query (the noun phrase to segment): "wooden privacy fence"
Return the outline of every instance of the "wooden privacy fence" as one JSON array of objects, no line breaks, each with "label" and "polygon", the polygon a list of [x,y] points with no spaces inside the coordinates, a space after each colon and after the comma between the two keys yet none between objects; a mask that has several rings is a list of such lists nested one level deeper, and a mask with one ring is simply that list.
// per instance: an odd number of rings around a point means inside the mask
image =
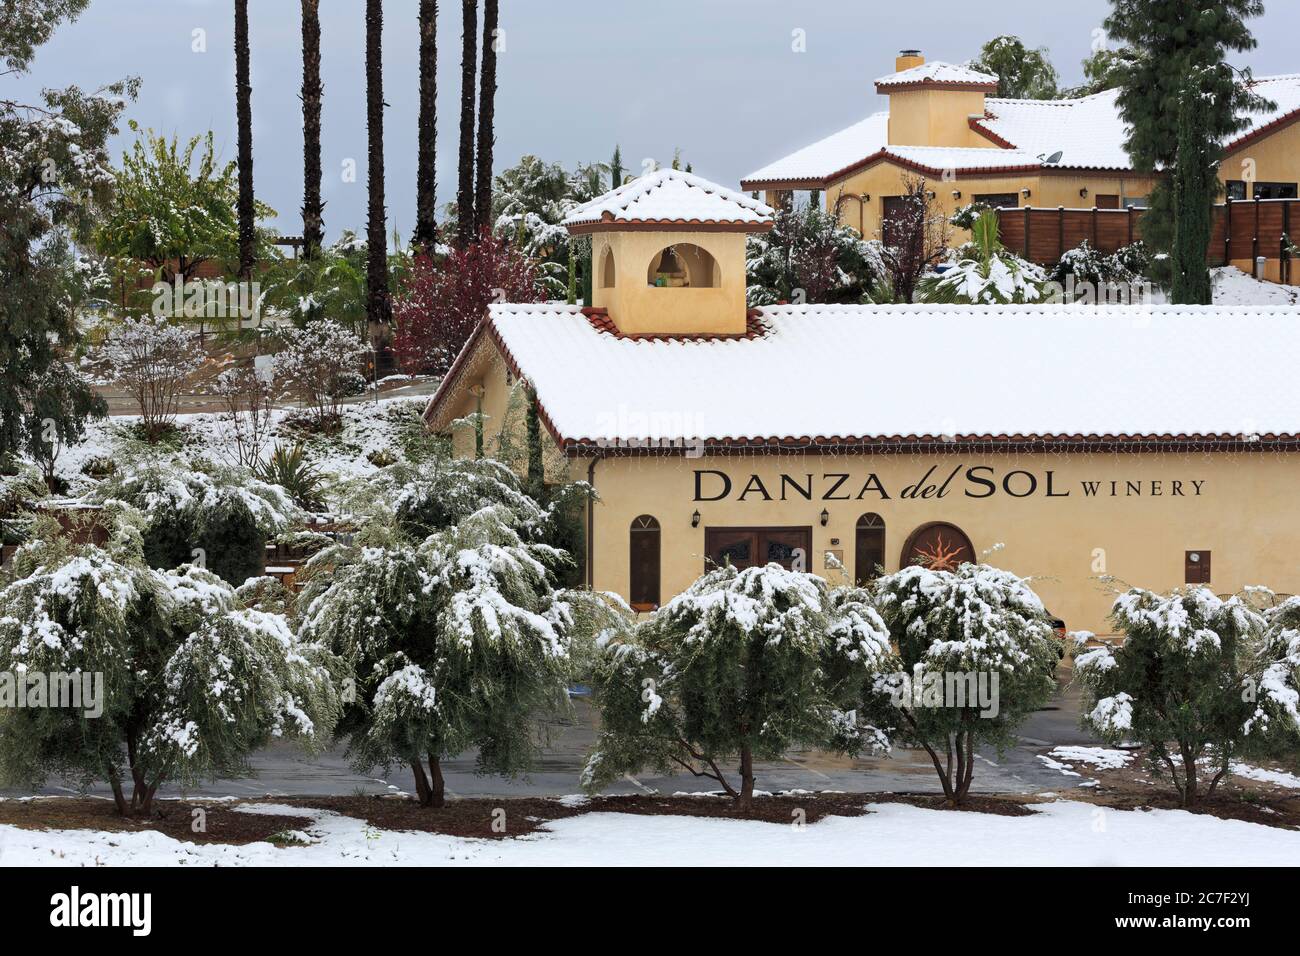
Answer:
[{"label": "wooden privacy fence", "polygon": [[[1144,209],[1131,207],[1126,209],[1103,209],[1037,208],[1028,207],[998,208],[1001,242],[1028,260],[1042,264],[1054,264],[1069,250],[1077,247],[1085,240],[1098,251],[1108,254],[1141,238]],[[1213,230],[1206,260],[1215,266],[1237,261],[1250,261],[1252,275],[1258,272],[1257,259],[1277,260],[1280,281],[1290,283],[1292,271],[1288,237],[1292,236],[1293,222],[1300,228],[1300,200],[1234,200],[1213,207]]]}]

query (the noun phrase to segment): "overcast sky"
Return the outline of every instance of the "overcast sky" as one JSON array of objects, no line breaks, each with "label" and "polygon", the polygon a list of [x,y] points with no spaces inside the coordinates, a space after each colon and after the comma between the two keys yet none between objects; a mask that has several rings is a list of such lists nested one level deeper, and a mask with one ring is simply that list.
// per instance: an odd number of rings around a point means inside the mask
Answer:
[{"label": "overcast sky", "polygon": [[[1004,32],[1048,48],[1065,84],[1074,83],[1110,3],[1105,0],[928,0],[924,4],[873,0],[501,0],[505,47],[500,57],[496,120],[498,172],[527,152],[565,164],[608,159],[617,141],[629,169],[652,157],[666,164],[678,147],[697,173],[734,187],[743,174],[885,106],[871,80],[892,70],[898,48],[921,47],[927,58],[960,62],[974,55],[984,40]],[[30,78],[0,80],[0,94],[32,85],[93,87],[131,73],[144,80],[140,99],[127,113],[143,125],[187,136],[213,129],[224,159],[236,155],[232,0],[95,0],[80,21],[63,27],[39,54]],[[298,0],[250,0],[256,190],[279,214],[281,232],[300,233],[301,173],[300,28]],[[322,0],[324,193],[327,231],[332,238],[343,227],[365,228],[364,0]],[[390,224],[408,235],[413,225],[418,61],[417,0],[385,0],[386,181]],[[459,91],[460,3],[442,0],[439,21],[438,184],[441,203],[454,193]],[[1241,63],[1260,75],[1300,71],[1294,38],[1300,23],[1300,3],[1268,0],[1268,13],[1254,25],[1261,45]],[[341,174],[346,160],[357,162],[357,181],[345,184]],[[207,52],[194,52],[196,30],[202,30]],[[806,52],[793,51],[800,30]]]}]

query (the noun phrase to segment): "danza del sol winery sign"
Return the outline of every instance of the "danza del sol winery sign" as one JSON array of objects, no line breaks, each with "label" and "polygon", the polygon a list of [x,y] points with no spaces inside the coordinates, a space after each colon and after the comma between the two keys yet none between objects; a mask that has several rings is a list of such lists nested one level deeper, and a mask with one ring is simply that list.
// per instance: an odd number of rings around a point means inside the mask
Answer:
[{"label": "danza del sol winery sign", "polygon": [[781,474],[765,478],[755,473],[734,477],[723,470],[694,469],[694,502],[727,501],[756,501],[936,500],[954,497],[984,499],[1002,496],[1021,499],[1034,497],[1061,498],[1201,497],[1207,483],[1205,479],[1174,478],[1110,479],[1065,479],[1053,470],[1010,469],[1001,471],[988,465],[958,465],[951,468],[932,465],[912,481],[892,487],[875,472],[864,475],[845,472]]}]

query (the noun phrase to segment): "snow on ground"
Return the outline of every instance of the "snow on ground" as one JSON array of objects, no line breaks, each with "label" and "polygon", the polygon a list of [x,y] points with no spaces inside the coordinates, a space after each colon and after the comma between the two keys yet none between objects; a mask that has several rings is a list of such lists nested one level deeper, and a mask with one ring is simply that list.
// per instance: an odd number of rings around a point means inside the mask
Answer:
[{"label": "snow on ground", "polygon": [[[1078,746],[1061,746],[1052,750],[1048,756],[1066,764],[1084,763],[1099,770],[1122,769],[1132,761],[1133,753],[1126,751],[1100,747]],[[1050,764],[1055,761],[1044,761]]]},{"label": "snow on ground", "polygon": [[1233,775],[1290,789],[1300,789],[1300,777],[1285,771],[1254,767],[1243,763],[1234,763],[1229,767]]},{"label": "snow on ground", "polygon": [[[832,817],[807,826],[689,817],[595,813],[550,822],[549,831],[497,841],[375,829],[361,820],[321,811],[302,835],[313,842],[306,846],[192,844],[151,832],[36,831],[0,826],[0,865],[209,866],[213,865],[358,866],[381,865],[616,865],[620,866],[759,865],[1003,865],[1177,866],[1292,865],[1300,855],[1300,832],[1175,810],[1117,811],[1069,800],[1036,806],[1033,816],[1021,817],[922,809],[904,804],[875,804],[866,817]],[[303,815],[302,809],[258,804],[249,811]]]},{"label": "snow on ground", "polygon": [[1214,268],[1211,275],[1214,286],[1214,304],[1232,306],[1236,305],[1249,306],[1255,305],[1280,306],[1296,305],[1300,294],[1299,287],[1261,281],[1235,267]]}]

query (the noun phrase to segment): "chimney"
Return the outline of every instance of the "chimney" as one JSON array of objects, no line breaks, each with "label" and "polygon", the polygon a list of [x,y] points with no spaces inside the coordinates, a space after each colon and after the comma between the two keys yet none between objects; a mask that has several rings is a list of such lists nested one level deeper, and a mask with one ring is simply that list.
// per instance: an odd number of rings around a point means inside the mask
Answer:
[{"label": "chimney", "polygon": [[901,51],[896,59],[895,68],[895,72],[899,72],[922,65],[926,62],[920,50],[914,49],[906,49]]}]

